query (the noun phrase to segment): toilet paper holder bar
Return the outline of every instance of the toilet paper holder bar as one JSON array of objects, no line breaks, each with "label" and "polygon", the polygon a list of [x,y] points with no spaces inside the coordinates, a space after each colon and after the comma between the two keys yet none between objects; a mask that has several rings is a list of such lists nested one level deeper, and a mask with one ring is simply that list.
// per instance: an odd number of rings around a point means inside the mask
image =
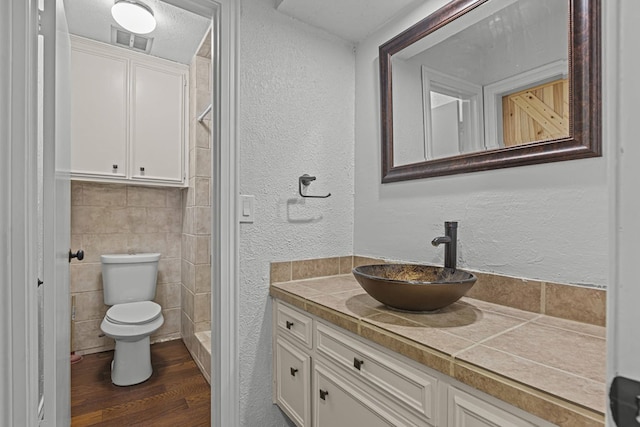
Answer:
[{"label": "toilet paper holder bar", "polygon": [[326,194],[328,195],[323,196],[305,195],[302,191],[302,187],[305,186],[305,187],[309,186],[312,181],[316,180],[316,176],[311,176],[307,174],[303,174],[303,175],[299,177],[299,193],[301,197],[308,198],[327,198],[331,196],[331,193]]}]

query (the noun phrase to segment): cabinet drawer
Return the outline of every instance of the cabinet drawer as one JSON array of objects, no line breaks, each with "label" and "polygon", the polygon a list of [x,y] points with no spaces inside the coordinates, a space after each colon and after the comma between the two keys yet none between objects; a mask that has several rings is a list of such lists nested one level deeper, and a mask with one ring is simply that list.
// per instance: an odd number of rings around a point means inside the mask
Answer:
[{"label": "cabinet drawer", "polygon": [[312,318],[305,314],[286,305],[279,301],[278,300],[276,308],[276,323],[279,334],[292,338],[311,350],[312,347]]},{"label": "cabinet drawer", "polygon": [[427,419],[431,423],[435,422],[436,410],[436,399],[437,379],[392,357],[326,325],[316,322],[316,344],[318,352],[324,355],[329,359],[351,372],[366,383],[395,401]]},{"label": "cabinet drawer", "polygon": [[295,422],[298,427],[303,427],[310,426],[310,357],[306,354],[299,350],[282,338],[278,337],[276,340],[275,356],[276,360],[275,369],[276,383],[275,395],[278,406]]},{"label": "cabinet drawer", "polygon": [[447,427],[533,427],[539,425],[531,423],[515,415],[452,386],[448,386],[448,420]]}]

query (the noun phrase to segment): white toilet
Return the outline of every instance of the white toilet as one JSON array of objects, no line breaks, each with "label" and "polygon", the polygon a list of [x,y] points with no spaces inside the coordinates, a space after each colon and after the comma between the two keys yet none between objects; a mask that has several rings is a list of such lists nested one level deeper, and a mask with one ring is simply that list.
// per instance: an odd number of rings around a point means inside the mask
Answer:
[{"label": "white toilet", "polygon": [[155,296],[158,265],[161,254],[157,253],[145,254],[117,254],[101,256],[103,284],[104,303],[111,306],[101,324],[101,329],[105,335],[115,339],[115,350],[111,368],[111,377],[114,384],[120,386],[126,386],[140,383],[148,379],[152,373],[150,354],[150,335],[159,329],[164,322],[160,305],[152,301]]}]

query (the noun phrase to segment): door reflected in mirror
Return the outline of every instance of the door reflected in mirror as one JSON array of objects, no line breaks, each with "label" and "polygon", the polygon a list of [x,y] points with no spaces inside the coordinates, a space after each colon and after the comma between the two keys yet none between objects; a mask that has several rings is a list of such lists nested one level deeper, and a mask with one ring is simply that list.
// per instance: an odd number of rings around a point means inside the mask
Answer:
[{"label": "door reflected in mirror", "polygon": [[502,96],[502,134],[499,139],[503,146],[507,147],[525,144],[533,142],[565,137],[569,137],[568,80],[563,78],[518,92]]},{"label": "door reflected in mirror", "polygon": [[599,32],[599,0],[556,0],[454,0],[380,47],[381,109],[383,156],[383,182],[394,181],[600,155],[600,95]]}]

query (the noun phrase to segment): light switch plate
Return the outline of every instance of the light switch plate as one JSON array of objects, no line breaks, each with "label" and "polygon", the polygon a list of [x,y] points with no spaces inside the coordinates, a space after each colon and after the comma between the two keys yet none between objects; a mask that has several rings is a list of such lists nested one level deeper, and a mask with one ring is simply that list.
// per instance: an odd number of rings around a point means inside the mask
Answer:
[{"label": "light switch plate", "polygon": [[239,218],[239,223],[253,223],[255,214],[255,196],[251,195],[240,195],[238,212]]}]

